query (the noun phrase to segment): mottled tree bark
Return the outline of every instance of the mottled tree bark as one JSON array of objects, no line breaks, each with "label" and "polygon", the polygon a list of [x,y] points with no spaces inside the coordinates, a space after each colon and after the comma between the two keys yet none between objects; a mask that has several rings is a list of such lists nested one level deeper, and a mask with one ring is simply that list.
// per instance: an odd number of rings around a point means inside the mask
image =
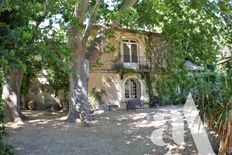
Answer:
[{"label": "mottled tree bark", "polygon": [[13,122],[24,121],[22,120],[26,117],[21,113],[20,108],[20,95],[21,83],[23,75],[23,71],[21,70],[15,69],[11,69],[5,76],[5,80],[3,86],[2,98],[5,100],[5,106],[7,113],[9,117],[9,121]]},{"label": "mottled tree bark", "polygon": [[79,119],[83,121],[84,120],[91,120],[90,112],[89,108],[88,99],[88,81],[89,67],[88,62],[85,58],[85,47],[81,45],[80,44],[76,50],[75,56],[75,60],[71,67],[72,72],[71,72],[69,77],[70,85],[70,96],[71,96],[70,100],[70,104],[69,108],[70,108],[68,116],[68,122],[75,122]]}]

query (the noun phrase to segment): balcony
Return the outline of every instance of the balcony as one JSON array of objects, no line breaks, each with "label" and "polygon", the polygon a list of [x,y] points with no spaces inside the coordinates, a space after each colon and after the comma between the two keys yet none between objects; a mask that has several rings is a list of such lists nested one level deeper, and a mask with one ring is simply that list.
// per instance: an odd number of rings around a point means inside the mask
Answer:
[{"label": "balcony", "polygon": [[[129,61],[129,58],[126,57],[128,56],[122,56],[122,57],[120,61],[116,62],[116,64],[112,66],[112,69],[117,69],[115,70],[119,71],[123,69],[133,69],[137,71],[149,71],[151,62],[150,59],[149,59],[145,57],[139,56],[130,59],[133,61]],[[122,58],[124,58],[124,61],[126,59],[125,58],[128,58],[124,62]]]},{"label": "balcony", "polygon": [[[139,72],[150,72],[151,60],[143,56],[138,56],[131,58],[130,58],[127,56],[122,55],[120,59],[116,61],[105,61],[101,63],[102,64],[97,67],[95,67],[91,70],[96,71],[100,71],[115,72],[119,72],[123,70],[124,69],[132,69]],[[127,61],[124,61],[125,60]]]}]

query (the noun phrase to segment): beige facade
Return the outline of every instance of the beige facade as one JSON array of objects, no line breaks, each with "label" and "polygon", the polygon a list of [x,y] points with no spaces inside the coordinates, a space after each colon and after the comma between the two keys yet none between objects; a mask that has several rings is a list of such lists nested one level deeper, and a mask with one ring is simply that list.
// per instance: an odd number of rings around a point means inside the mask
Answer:
[{"label": "beige facade", "polygon": [[[97,91],[99,91],[104,90],[105,94],[102,94],[102,99],[105,105],[116,105],[121,109],[125,109],[126,105],[125,101],[126,101],[133,98],[125,98],[125,86],[126,82],[130,79],[135,79],[137,83],[136,92],[137,90],[138,99],[139,99],[144,102],[147,102],[149,99],[146,88],[146,85],[144,79],[142,79],[141,74],[126,75],[121,79],[120,73],[111,73],[91,72],[89,78],[89,91],[90,95],[93,89],[97,89]],[[93,109],[98,109],[99,107],[98,102],[97,102],[90,97],[90,104],[95,108]]]},{"label": "beige facade", "polygon": [[[94,110],[102,107],[98,104],[109,105],[117,105],[121,109],[125,109],[126,105],[125,101],[133,99],[138,99],[144,102],[148,102],[149,100],[148,92],[145,80],[144,75],[149,73],[150,69],[151,62],[147,59],[146,54],[146,45],[145,43],[147,35],[146,33],[138,33],[128,30],[118,29],[113,32],[113,36],[107,38],[103,43],[102,48],[104,52],[95,66],[91,71],[89,77],[89,92],[90,96],[89,101]],[[96,92],[101,92],[101,104],[93,98],[95,97],[91,97],[91,93]],[[129,69],[129,72],[123,72]]]}]

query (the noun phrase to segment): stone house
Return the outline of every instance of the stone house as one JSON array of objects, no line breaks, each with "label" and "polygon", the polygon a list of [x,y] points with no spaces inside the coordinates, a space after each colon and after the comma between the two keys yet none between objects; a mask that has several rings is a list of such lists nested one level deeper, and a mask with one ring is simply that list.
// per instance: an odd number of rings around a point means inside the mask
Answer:
[{"label": "stone house", "polygon": [[[104,52],[92,69],[89,76],[89,92],[90,96],[89,101],[93,109],[99,109],[99,104],[104,103],[103,105],[117,105],[121,109],[126,109],[126,101],[133,99],[138,99],[144,102],[149,102],[149,97],[147,84],[145,78],[145,76],[149,74],[151,70],[152,60],[147,56],[146,51],[147,47],[146,44],[146,40],[152,36],[152,40],[158,45],[160,41],[160,38],[158,34],[147,32],[137,32],[132,30],[124,29],[120,29],[118,28],[113,30],[112,34],[113,35],[109,37],[102,43],[102,47]],[[96,95],[98,100],[96,102]],[[94,100],[93,95],[95,98]]]},{"label": "stone house", "polygon": [[[118,29],[113,29],[102,44],[102,49],[104,52],[97,62],[95,64],[91,70],[89,76],[89,83],[88,87],[89,91],[89,101],[92,110],[103,108],[109,105],[115,105],[121,109],[126,109],[126,101],[130,100],[135,99],[141,100],[141,102],[149,102],[149,97],[147,84],[145,78],[149,74],[151,70],[152,62],[151,58],[147,57],[146,51],[147,47],[146,42],[149,37],[151,39],[157,48],[161,43],[160,36],[156,33],[136,31],[127,29]],[[46,109],[50,107],[57,107],[54,109],[65,107],[67,108],[68,97],[66,96],[64,100],[64,92],[61,90],[58,95],[58,96],[53,93],[51,93],[49,83],[47,80],[48,75],[45,70],[38,74],[36,78],[32,80],[29,89],[28,97],[26,99],[26,104],[31,101],[33,101],[33,109]],[[28,107],[25,104],[24,107]]]}]

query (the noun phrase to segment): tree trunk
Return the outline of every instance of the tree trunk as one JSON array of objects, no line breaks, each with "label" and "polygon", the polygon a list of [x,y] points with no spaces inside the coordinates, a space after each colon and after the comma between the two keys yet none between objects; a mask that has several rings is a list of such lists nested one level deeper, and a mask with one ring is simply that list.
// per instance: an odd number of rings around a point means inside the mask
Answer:
[{"label": "tree trunk", "polygon": [[230,121],[228,122],[227,123],[223,134],[220,135],[220,151],[219,149],[220,155],[232,155],[232,121]]},{"label": "tree trunk", "polygon": [[[83,120],[91,120],[90,111],[88,101],[88,80],[89,72],[92,66],[95,62],[97,58],[99,58],[102,53],[101,48],[101,44],[105,37],[106,28],[99,31],[93,40],[91,44],[87,50],[86,42],[91,34],[96,15],[95,16],[96,9],[100,6],[100,1],[97,1],[91,13],[90,12],[90,17],[87,25],[85,30],[81,27],[77,27],[75,26],[70,29],[68,37],[68,41],[71,48],[75,49],[75,53],[74,62],[70,67],[72,72],[69,77],[70,87],[70,101],[69,112],[67,122],[76,122],[78,119]],[[84,23],[85,19],[84,18],[87,12],[88,4],[89,0],[81,0],[79,6],[77,4],[74,14],[79,24],[80,23]],[[118,12],[121,13],[127,10],[131,6],[135,5],[136,0],[127,0],[123,1],[122,5]],[[119,19],[115,19],[112,23],[111,28],[115,28],[119,23]]]},{"label": "tree trunk", "polygon": [[20,93],[21,83],[23,75],[23,71],[21,70],[15,69],[11,69],[5,76],[5,80],[3,86],[2,98],[5,100],[5,106],[7,113],[9,117],[9,121],[14,122],[22,121],[25,117],[21,112],[20,109]]},{"label": "tree trunk", "polygon": [[70,85],[70,101],[69,112],[67,121],[70,122],[77,122],[79,118],[80,121],[86,120],[91,120],[90,112],[89,108],[88,99],[88,87],[89,67],[88,62],[85,58],[85,48],[83,45],[79,45],[76,50],[75,55],[75,61],[71,67],[72,73],[71,72],[69,77]]}]

